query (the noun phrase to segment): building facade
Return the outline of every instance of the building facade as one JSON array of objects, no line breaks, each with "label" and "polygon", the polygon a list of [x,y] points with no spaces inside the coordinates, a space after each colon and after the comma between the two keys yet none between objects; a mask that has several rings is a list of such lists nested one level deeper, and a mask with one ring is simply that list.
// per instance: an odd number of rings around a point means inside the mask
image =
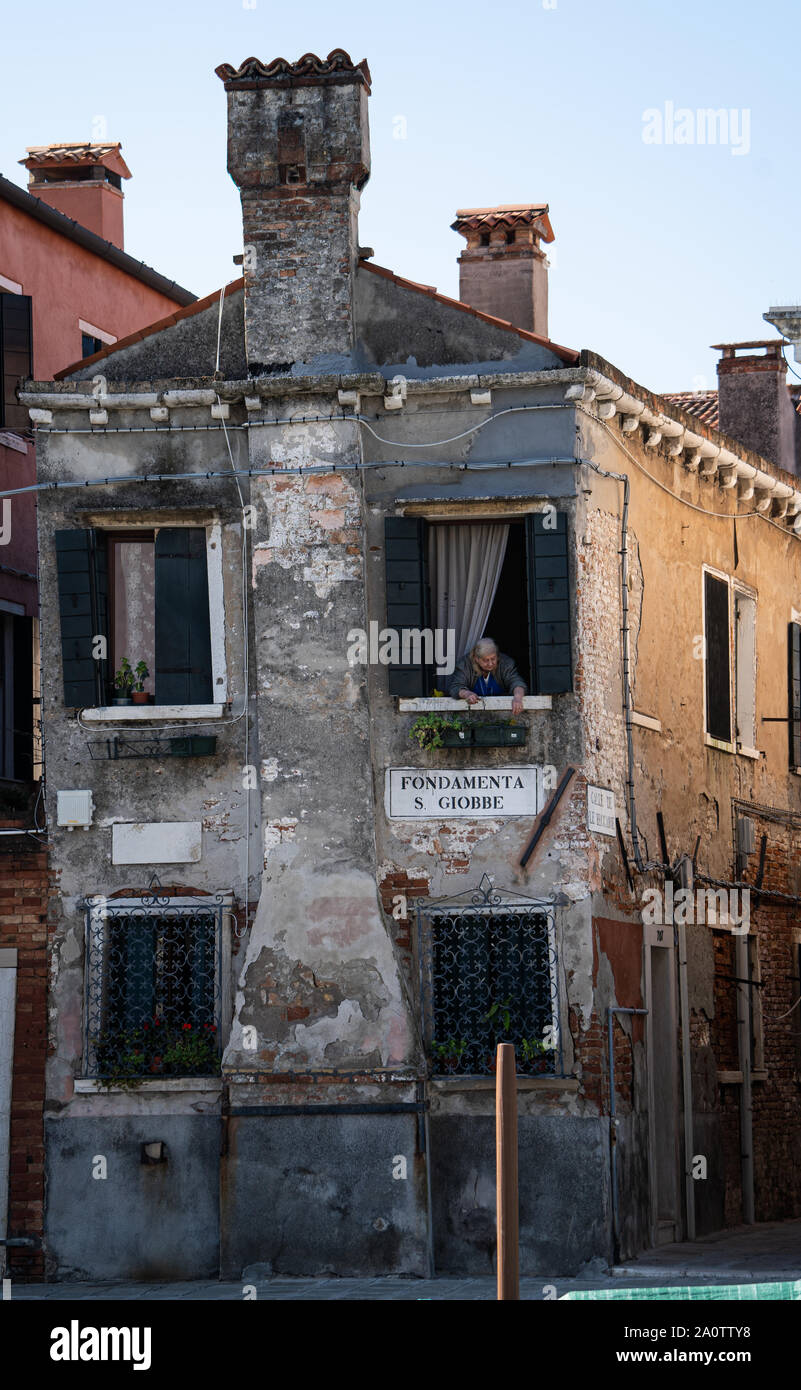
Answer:
[{"label": "building facade", "polygon": [[70,144],[31,148],[23,162],[30,171],[31,192],[0,176],[0,493],[6,494],[0,517],[0,1038],[0,1240],[0,1261],[8,1253],[10,1270],[30,1274],[44,1271],[41,1246],[44,1185],[43,1118],[47,1017],[47,920],[49,885],[42,797],[35,449],[31,420],[15,394],[20,380],[34,375],[44,378],[194,301],[192,294],[124,252],[121,179],[130,177],[117,144]]},{"label": "building facade", "polygon": [[[242,194],[244,276],[218,296],[102,353],[96,363],[23,387],[39,445],[43,719],[54,878],[47,1112],[47,1268],[68,1279],[491,1271],[494,1254],[494,1047],[513,1040],[518,1058],[522,1269],[553,1277],[725,1223],[799,1215],[798,841],[801,824],[801,488],[796,476],[632,381],[594,352],[564,348],[548,339],[541,244],[553,238],[546,205],[464,210],[456,217],[474,257],[498,268],[505,303],[514,282],[532,328],[402,279],[359,250],[356,214],[369,170],[367,68],[338,49],[327,58],[219,68],[228,97],[229,169]],[[448,694],[453,662],[484,631],[514,658],[528,688],[519,718],[503,694],[472,710]],[[141,670],[136,704],[123,661]]]}]

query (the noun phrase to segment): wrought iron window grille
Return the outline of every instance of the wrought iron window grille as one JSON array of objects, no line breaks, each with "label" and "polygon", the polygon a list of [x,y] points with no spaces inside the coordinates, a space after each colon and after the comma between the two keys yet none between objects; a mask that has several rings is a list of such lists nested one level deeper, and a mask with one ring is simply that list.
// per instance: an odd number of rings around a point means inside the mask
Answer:
[{"label": "wrought iron window grille", "polygon": [[417,934],[424,1045],[432,1076],[482,1077],[493,1073],[498,1042],[515,1044],[517,1073],[522,1076],[564,1076],[553,899],[541,900],[497,888],[486,873],[477,887],[454,897],[416,903]]},{"label": "wrought iron window grille", "polygon": [[231,894],[218,894],[213,897],[176,896],[163,889],[155,874],[144,893],[111,899],[99,895],[82,901],[85,914],[85,1075],[112,1084],[142,1080],[149,1076],[206,1076],[220,1073],[223,917],[231,911]]}]

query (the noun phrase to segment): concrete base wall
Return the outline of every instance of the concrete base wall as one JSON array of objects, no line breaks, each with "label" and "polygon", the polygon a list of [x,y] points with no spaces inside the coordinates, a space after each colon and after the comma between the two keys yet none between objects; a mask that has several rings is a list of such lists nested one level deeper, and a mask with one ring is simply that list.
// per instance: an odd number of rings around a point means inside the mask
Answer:
[{"label": "concrete base wall", "polygon": [[[426,1157],[419,1151],[418,1116],[411,1114],[232,1116],[225,1148],[219,1116],[168,1116],[65,1119],[48,1123],[47,1213],[46,1230],[50,1276],[66,1279],[172,1280],[215,1277],[248,1280],[273,1276],[376,1276],[396,1273],[424,1277],[429,1273]],[[608,1127],[604,1120],[545,1115],[520,1117],[520,1272],[551,1278],[576,1274],[586,1263],[609,1255]],[[433,1114],[430,1123],[435,1273],[477,1275],[493,1272],[495,1252],[495,1145],[493,1117]],[[159,1139],[167,1144],[166,1164],[142,1164],[141,1143]],[[92,1176],[101,1157],[106,1160],[106,1178]]]},{"label": "concrete base wall", "polygon": [[[178,1280],[216,1277],[219,1266],[219,1218],[218,1173],[221,1122],[218,1116],[157,1116],[147,1117],[83,1118],[46,1123],[47,1176],[46,1229],[50,1277],[110,1280]],[[141,1162],[141,1144],[157,1140],[166,1142],[167,1163],[149,1165]],[[106,1177],[92,1177],[101,1157],[106,1160]]]},{"label": "concrete base wall", "polygon": [[[417,1154],[417,1119],[415,1115],[361,1115],[331,1116],[263,1116],[231,1118],[222,1187],[222,1277],[319,1276],[427,1275],[426,1183],[424,1158]],[[406,1178],[392,1176],[401,1168],[396,1159],[406,1158]]]},{"label": "concrete base wall", "polygon": [[[550,1278],[575,1274],[589,1261],[610,1255],[607,1120],[543,1116],[519,1117],[520,1273]],[[487,1275],[495,1269],[495,1120],[487,1116],[434,1115],[431,1119],[432,1188],[435,1243],[436,1274]]]}]

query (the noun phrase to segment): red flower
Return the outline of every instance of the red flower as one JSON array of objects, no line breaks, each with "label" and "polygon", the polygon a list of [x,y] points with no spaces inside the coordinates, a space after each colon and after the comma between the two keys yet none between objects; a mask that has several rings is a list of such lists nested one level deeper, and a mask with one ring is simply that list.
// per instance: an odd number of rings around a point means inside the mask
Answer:
[{"label": "red flower", "polygon": [[148,1031],[149,1027],[149,1026],[146,1022],[144,1025],[144,1031]]},{"label": "red flower", "polygon": [[183,1026],[183,1031],[191,1030],[192,1025],[186,1022]]},{"label": "red flower", "polygon": [[157,1026],[160,1024],[160,1020],[156,1017],[154,1017],[152,1021],[155,1026]]}]

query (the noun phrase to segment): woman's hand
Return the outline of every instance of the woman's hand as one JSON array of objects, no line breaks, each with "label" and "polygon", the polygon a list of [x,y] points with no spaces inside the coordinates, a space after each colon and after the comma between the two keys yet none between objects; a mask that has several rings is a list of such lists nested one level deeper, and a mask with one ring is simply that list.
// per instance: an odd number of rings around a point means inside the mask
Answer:
[{"label": "woman's hand", "polygon": [[466,689],[461,689],[459,692],[459,697],[465,700],[470,705],[474,705],[479,703],[479,696],[475,693]]},{"label": "woman's hand", "polygon": [[512,714],[515,716],[519,715],[523,710],[524,691],[521,687],[517,687],[513,692]]}]

